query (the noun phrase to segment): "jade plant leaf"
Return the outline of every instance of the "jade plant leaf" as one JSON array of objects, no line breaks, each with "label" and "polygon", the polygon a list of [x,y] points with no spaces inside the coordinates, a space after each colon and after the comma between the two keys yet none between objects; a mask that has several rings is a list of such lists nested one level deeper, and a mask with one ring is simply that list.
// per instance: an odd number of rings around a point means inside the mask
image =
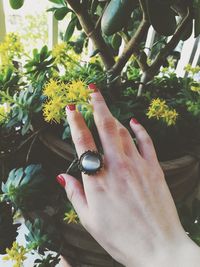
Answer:
[{"label": "jade plant leaf", "polygon": [[162,35],[167,36],[173,35],[173,34],[175,31],[177,26],[175,17],[176,13],[170,8],[170,5],[165,2],[162,2],[158,0],[146,0],[146,2],[148,13],[149,19],[153,27],[158,33]]},{"label": "jade plant leaf", "polygon": [[101,27],[102,31],[105,35],[111,35],[121,30],[127,23],[127,22],[130,18],[131,14],[136,6],[137,6],[137,1],[129,0],[111,0],[106,9],[102,17],[101,23]]},{"label": "jade plant leaf", "polygon": [[24,2],[24,0],[9,0],[10,4],[13,9],[19,9],[23,6]]}]

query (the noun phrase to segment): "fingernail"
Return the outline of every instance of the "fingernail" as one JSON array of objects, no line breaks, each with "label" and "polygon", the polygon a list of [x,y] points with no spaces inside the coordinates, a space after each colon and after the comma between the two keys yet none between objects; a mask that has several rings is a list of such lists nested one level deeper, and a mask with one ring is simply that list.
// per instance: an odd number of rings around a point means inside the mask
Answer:
[{"label": "fingernail", "polygon": [[138,119],[133,118],[132,117],[131,122],[135,124],[139,124],[140,123],[136,120]]},{"label": "fingernail", "polygon": [[64,177],[62,175],[58,175],[56,178],[57,182],[64,188],[65,188],[66,184]]},{"label": "fingernail", "polygon": [[98,88],[97,87],[94,83],[90,83],[88,86],[88,88],[94,92],[98,92]]},{"label": "fingernail", "polygon": [[76,105],[74,104],[70,104],[66,106],[66,109],[70,111],[74,111],[76,109]]}]

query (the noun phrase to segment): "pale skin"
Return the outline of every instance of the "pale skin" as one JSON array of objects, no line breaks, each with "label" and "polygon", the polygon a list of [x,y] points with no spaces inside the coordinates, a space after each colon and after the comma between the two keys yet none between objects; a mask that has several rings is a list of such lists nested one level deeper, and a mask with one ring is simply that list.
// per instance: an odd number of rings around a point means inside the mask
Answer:
[{"label": "pale skin", "polygon": [[[78,215],[83,226],[112,257],[125,266],[130,267],[200,267],[200,248],[193,241],[189,239],[181,225],[173,200],[165,180],[163,172],[159,164],[153,144],[144,127],[135,120],[130,120],[130,126],[137,139],[138,149],[135,146],[129,133],[111,114],[100,92],[95,92],[91,94],[91,100],[94,110],[94,117],[104,152],[104,166],[98,174],[88,176],[83,173],[83,187],[76,178],[66,174],[62,174],[66,184],[65,188],[68,198],[72,203]],[[93,137],[86,124],[81,114],[75,110],[66,109],[73,140],[78,156],[88,150],[97,150]]]}]

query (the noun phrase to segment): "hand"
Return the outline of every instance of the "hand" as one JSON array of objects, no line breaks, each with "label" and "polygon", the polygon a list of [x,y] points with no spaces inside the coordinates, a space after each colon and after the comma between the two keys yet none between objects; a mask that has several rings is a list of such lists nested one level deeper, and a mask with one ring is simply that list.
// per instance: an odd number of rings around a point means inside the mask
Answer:
[{"label": "hand", "polygon": [[[122,126],[112,115],[107,107],[103,98],[100,92],[93,92],[91,101],[94,108],[94,117],[104,152],[104,166],[99,173],[90,176],[83,174],[83,185],[75,178],[69,175],[61,174],[58,179],[64,179],[65,188],[69,199],[72,203],[79,217],[82,224],[107,252],[114,258],[125,266],[138,267],[156,267],[165,266],[169,267],[197,266],[197,260],[195,265],[195,257],[200,258],[199,254],[199,249],[186,235],[180,223],[175,206],[168,188],[166,184],[163,172],[159,164],[151,139],[143,127],[134,119],[131,120],[130,125],[137,139],[138,149],[136,147],[127,129]],[[94,140],[91,133],[87,127],[82,115],[71,106],[67,108],[67,115],[71,130],[73,140],[79,157],[87,150],[97,150]],[[193,266],[190,262],[194,262]]]}]

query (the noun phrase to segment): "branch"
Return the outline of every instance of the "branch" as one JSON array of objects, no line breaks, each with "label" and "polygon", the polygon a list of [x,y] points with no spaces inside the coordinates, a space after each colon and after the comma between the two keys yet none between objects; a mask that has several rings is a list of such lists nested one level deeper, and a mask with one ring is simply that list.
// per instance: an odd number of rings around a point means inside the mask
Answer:
[{"label": "branch", "polygon": [[149,69],[149,75],[150,73],[152,78],[155,74],[156,75],[163,63],[163,59],[167,59],[166,58],[170,53],[178,44],[185,29],[188,23],[190,22],[191,18],[190,10],[188,7],[186,16],[182,19],[178,27],[170,41],[166,44],[164,48],[162,48],[160,52],[156,57]]},{"label": "branch", "polygon": [[[123,52],[119,59],[115,64],[109,71],[112,77],[119,75],[125,65],[131,56],[132,54],[136,54],[138,56],[140,52],[139,49],[140,44],[144,37],[147,33],[150,25],[148,20],[146,11],[145,7],[144,2],[143,0],[140,0],[140,5],[143,12],[143,18],[135,34],[127,44],[125,47]],[[144,69],[147,67],[142,64],[144,63],[143,61],[139,61],[139,63],[142,67]]]},{"label": "branch", "polygon": [[159,71],[163,63],[163,61],[178,44],[180,40],[181,36],[184,31],[185,28],[190,21],[191,17],[190,10],[188,7],[186,16],[182,19],[173,36],[170,41],[166,44],[164,48],[162,48],[160,52],[156,57],[154,61],[151,66],[150,65],[143,74],[141,78],[141,84],[139,87],[138,92],[138,96],[141,96],[143,89],[145,84],[153,78]]},{"label": "branch", "polygon": [[76,0],[65,0],[71,7],[74,11],[78,18],[80,23],[86,34],[93,42],[94,46],[98,49],[101,57],[106,69],[110,69],[115,63],[114,59],[112,55],[112,52],[108,46],[103,38],[99,27],[95,27],[95,26],[89,15],[89,14],[85,8],[83,8],[80,2]]}]

